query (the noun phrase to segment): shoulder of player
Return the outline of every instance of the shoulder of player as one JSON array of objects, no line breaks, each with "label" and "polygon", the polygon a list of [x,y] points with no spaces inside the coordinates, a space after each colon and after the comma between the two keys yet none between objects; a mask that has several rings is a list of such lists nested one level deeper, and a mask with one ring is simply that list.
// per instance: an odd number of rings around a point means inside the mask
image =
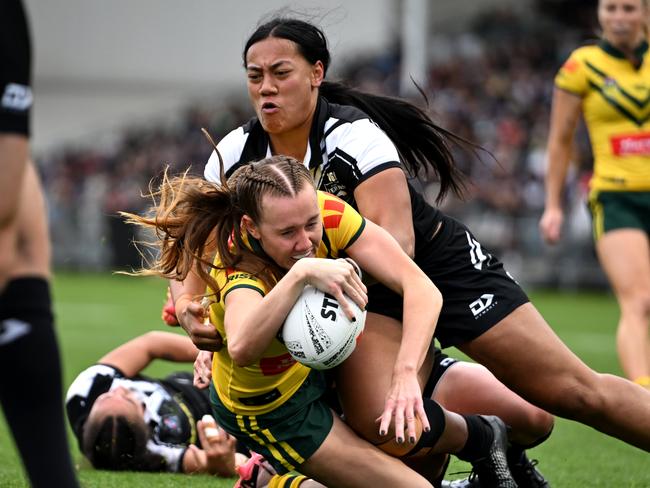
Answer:
[{"label": "shoulder of player", "polygon": [[602,49],[602,47],[597,44],[589,44],[576,48],[571,54],[569,58],[579,62],[583,64],[587,62],[592,61],[599,58],[606,58],[611,56],[607,52]]},{"label": "shoulder of player", "polygon": [[343,137],[347,136],[362,137],[367,137],[382,131],[375,122],[366,114],[355,107],[330,104],[330,111],[328,119],[326,120],[323,132],[325,138],[330,142],[334,139],[339,140]]},{"label": "shoulder of player", "polygon": [[[223,160],[224,170],[227,173],[239,160],[240,155],[243,151],[249,136],[253,120],[247,123],[234,129],[227,134],[218,142],[217,147]],[[219,166],[220,164],[218,154],[213,150],[206,164],[205,173],[206,179],[213,181],[219,181]]]}]

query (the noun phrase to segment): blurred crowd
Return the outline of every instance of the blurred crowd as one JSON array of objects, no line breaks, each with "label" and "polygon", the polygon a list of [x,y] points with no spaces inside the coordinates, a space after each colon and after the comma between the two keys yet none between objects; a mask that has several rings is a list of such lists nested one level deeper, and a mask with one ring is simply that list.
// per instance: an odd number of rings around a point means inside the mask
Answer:
[{"label": "blurred crowd", "polygon": [[[428,79],[419,84],[425,96],[413,101],[428,109],[438,124],[478,146],[473,149],[455,145],[457,163],[469,179],[465,199],[448,198],[442,205],[447,212],[466,221],[483,242],[515,267],[539,277],[530,280],[546,283],[572,279],[552,275],[549,259],[561,270],[577,256],[591,256],[583,251],[589,246],[589,219],[583,203],[591,162],[588,141],[583,127],[577,142],[569,190],[568,237],[563,246],[553,251],[544,248],[536,228],[544,204],[543,183],[546,140],[554,75],[571,50],[585,40],[585,31],[561,25],[543,16],[516,17],[511,11],[493,11],[476,18],[471,28],[459,35],[434,35],[429,44],[430,64]],[[201,172],[211,148],[199,130],[206,126],[217,139],[252,115],[246,100],[230,101],[228,106],[211,103],[187,109],[176,124],[158,127],[153,123],[143,127],[126,129],[115,143],[100,148],[65,148],[38,158],[51,208],[51,224],[57,266],[92,268],[138,266],[139,257],[131,241],[139,239],[115,215],[118,210],[139,211],[148,203],[142,196],[152,179],[159,176],[168,164],[172,170],[183,170],[191,165],[191,171]],[[361,89],[392,95],[399,95],[399,45],[393,50],[378,56],[363,57],[338,69],[340,77]],[[420,185],[432,202],[436,198],[436,183],[423,178]],[[546,262],[534,265],[541,254]]]}]

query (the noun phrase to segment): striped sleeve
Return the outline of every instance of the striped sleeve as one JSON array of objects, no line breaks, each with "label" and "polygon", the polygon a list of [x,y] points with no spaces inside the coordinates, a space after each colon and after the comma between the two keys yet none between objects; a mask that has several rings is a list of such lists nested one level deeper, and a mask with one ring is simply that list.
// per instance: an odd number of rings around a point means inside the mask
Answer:
[{"label": "striped sleeve", "polygon": [[[223,160],[225,174],[230,168],[238,162],[249,134],[239,127],[228,134],[216,145]],[[204,169],[204,176],[206,180],[216,183],[220,183],[220,162],[217,153],[213,150],[209,159]]]},{"label": "striped sleeve", "polygon": [[362,233],[365,226],[365,220],[354,208],[335,196],[325,192],[319,192],[319,198],[321,201],[321,209],[324,229],[329,241],[334,255],[338,255],[337,251],[344,250],[354,243]]}]

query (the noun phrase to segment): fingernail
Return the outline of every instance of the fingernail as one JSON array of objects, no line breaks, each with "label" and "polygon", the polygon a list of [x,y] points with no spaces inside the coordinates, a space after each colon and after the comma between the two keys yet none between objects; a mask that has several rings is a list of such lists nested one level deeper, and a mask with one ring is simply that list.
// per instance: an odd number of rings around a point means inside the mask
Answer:
[{"label": "fingernail", "polygon": [[411,436],[409,437],[409,441],[411,444],[415,444],[415,437]]},{"label": "fingernail", "polygon": [[380,436],[384,436],[386,435],[386,431],[384,430],[380,430],[380,433],[379,431]]},{"label": "fingernail", "polygon": [[397,443],[400,444],[401,444],[405,441],[404,440],[402,437],[398,437],[397,439]]}]

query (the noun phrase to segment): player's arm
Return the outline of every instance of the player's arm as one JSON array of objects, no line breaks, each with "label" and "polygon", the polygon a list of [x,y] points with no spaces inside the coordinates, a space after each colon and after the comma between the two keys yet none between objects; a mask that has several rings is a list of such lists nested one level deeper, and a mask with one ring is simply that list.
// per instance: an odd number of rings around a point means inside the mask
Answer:
[{"label": "player's arm", "polygon": [[350,263],[342,259],[335,260],[312,258],[303,258],[296,262],[279,282],[263,297],[261,292],[247,287],[232,288],[225,296],[225,307],[224,326],[226,331],[229,355],[238,366],[250,365],[260,358],[278,332],[288,314],[306,285],[311,285],[334,296],[342,304],[344,311],[349,318],[355,317],[353,309],[343,297],[344,293],[354,300],[360,307],[364,308],[367,301],[365,286]]},{"label": "player's arm", "polygon": [[196,347],[203,350],[216,351],[220,350],[222,346],[222,339],[213,325],[208,323],[204,323],[206,315],[205,309],[196,298],[204,294],[206,289],[206,284],[196,273],[190,272],[183,282],[179,281],[171,280],[169,284],[169,289],[174,305],[176,318]]},{"label": "player's arm", "polygon": [[177,334],[159,331],[152,331],[131,340],[111,351],[101,358],[98,362],[104,364],[112,366],[120,370],[125,376],[130,377],[136,375],[149,365],[155,359],[163,359],[175,362],[185,362],[192,363],[196,358],[198,350],[187,337]]},{"label": "player's arm", "polygon": [[[360,213],[388,231],[397,241],[408,256],[413,257],[415,241],[410,196],[405,176],[401,168],[389,168],[372,176],[358,185],[354,192],[354,196]],[[386,195],[391,195],[388,204]]]},{"label": "player's arm", "polygon": [[545,180],[545,186],[546,192],[544,213],[540,221],[540,230],[544,239],[551,243],[559,241],[563,217],[562,202],[562,196],[568,168],[571,157],[573,138],[581,111],[581,97],[556,87],[553,93],[553,97],[547,151],[547,166]]},{"label": "player's arm", "polygon": [[[367,220],[366,226],[359,237],[346,251],[361,267],[379,281],[403,297],[403,330],[401,343],[393,369],[393,376],[380,426],[380,432],[387,432],[393,415],[395,419],[396,438],[404,435],[404,421],[418,415],[424,427],[428,426],[422,403],[421,392],[417,378],[417,374],[423,363],[430,346],[442,305],[442,296],[437,288],[431,281],[403,251],[394,239],[385,230]],[[415,437],[415,421],[407,421],[409,437]]]}]

